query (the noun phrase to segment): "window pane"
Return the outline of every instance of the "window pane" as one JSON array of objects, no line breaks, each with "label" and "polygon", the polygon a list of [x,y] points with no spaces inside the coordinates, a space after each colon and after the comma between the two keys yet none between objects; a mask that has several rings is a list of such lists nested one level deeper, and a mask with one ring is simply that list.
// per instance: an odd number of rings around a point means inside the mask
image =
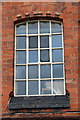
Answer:
[{"label": "window pane", "polygon": [[40,81],[41,85],[41,91],[40,89],[41,93],[42,94],[51,94],[51,81],[49,80],[42,80]]},{"label": "window pane", "polygon": [[16,81],[15,84],[15,94],[18,95],[26,95],[26,89],[27,85],[26,87],[26,81]]},{"label": "window pane", "polygon": [[41,36],[40,39],[40,48],[49,48],[49,36]]},{"label": "window pane", "polygon": [[16,66],[16,79],[26,79],[26,66]]},{"label": "window pane", "polygon": [[53,77],[56,78],[63,78],[63,64],[55,64],[57,65],[53,65]]},{"label": "window pane", "polygon": [[52,35],[52,47],[62,47],[62,35]]},{"label": "window pane", "polygon": [[63,50],[61,49],[56,49],[52,51],[52,61],[55,62],[63,62]]},{"label": "window pane", "polygon": [[29,62],[31,63],[35,62],[38,62],[38,51],[36,50],[33,50],[29,51]]},{"label": "window pane", "polygon": [[37,34],[38,32],[38,23],[36,22],[29,22],[28,25],[28,33],[31,34]]},{"label": "window pane", "polygon": [[51,25],[52,29],[52,33],[58,33],[62,32],[61,23],[54,23],[53,21]]},{"label": "window pane", "polygon": [[36,36],[32,36],[34,37],[29,37],[29,48],[38,48],[38,37]]},{"label": "window pane", "polygon": [[41,78],[50,78],[51,76],[51,65],[41,65],[40,68],[40,74]]},{"label": "window pane", "polygon": [[26,51],[16,51],[16,64],[25,64],[26,62]]},{"label": "window pane", "polygon": [[22,25],[17,25],[16,28],[16,34],[26,34],[26,24],[20,24]]},{"label": "window pane", "polygon": [[49,50],[41,50],[40,53],[40,61],[43,62],[49,62],[50,61],[49,54]]},{"label": "window pane", "polygon": [[28,94],[31,95],[38,95],[39,93],[39,89],[38,85],[39,87],[38,83],[39,85],[38,81],[32,80],[34,81],[28,81]]},{"label": "window pane", "polygon": [[43,21],[41,22],[40,23],[40,33],[49,33],[50,31],[50,26],[48,21]]},{"label": "window pane", "polygon": [[25,49],[26,47],[26,37],[16,37],[16,49]]},{"label": "window pane", "polygon": [[28,72],[29,78],[29,79],[33,79],[38,78],[38,65],[30,65],[28,68],[29,74]]},{"label": "window pane", "polygon": [[54,80],[53,83],[53,93],[56,94],[64,94],[64,80]]}]

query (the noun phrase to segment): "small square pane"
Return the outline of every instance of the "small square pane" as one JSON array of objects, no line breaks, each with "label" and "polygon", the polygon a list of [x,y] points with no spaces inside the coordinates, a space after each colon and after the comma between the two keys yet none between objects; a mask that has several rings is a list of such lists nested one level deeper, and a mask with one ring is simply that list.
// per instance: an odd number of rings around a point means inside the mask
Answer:
[{"label": "small square pane", "polygon": [[53,83],[53,93],[56,94],[64,94],[64,80],[54,80]]},{"label": "small square pane", "polygon": [[37,34],[38,32],[38,22],[29,22],[28,25],[28,33],[31,34]]},{"label": "small square pane", "polygon": [[30,81],[29,79],[28,84],[28,94],[31,95],[38,95],[39,93],[39,82],[36,80],[31,81],[33,80]]},{"label": "small square pane", "polygon": [[40,48],[49,48],[49,36],[41,36],[40,39]]},{"label": "small square pane", "polygon": [[32,50],[30,51],[29,52],[29,62],[31,63],[38,62],[38,51],[36,50]]},{"label": "small square pane", "polygon": [[49,33],[50,31],[50,26],[49,21],[41,21],[40,24],[40,33]]},{"label": "small square pane", "polygon": [[28,72],[29,77],[28,75],[29,79],[33,79],[38,78],[38,65],[29,65],[28,70],[29,74]]},{"label": "small square pane", "polygon": [[15,84],[15,94],[18,95],[26,95],[26,89],[27,85],[26,87],[26,81],[16,81]]},{"label": "small square pane", "polygon": [[52,28],[52,33],[58,33],[62,32],[62,28],[61,23],[58,23],[52,22],[51,26]]},{"label": "small square pane", "polygon": [[63,64],[57,64],[53,65],[53,77],[56,78],[63,78]]},{"label": "small square pane", "polygon": [[26,51],[16,51],[16,64],[25,64],[26,62]]},{"label": "small square pane", "polygon": [[43,62],[50,62],[49,51],[50,50],[41,50],[40,53],[40,61]]},{"label": "small square pane", "polygon": [[61,49],[54,49],[56,50],[52,50],[52,61],[55,62],[63,62],[63,50]]},{"label": "small square pane", "polygon": [[26,66],[16,66],[16,79],[26,79]]},{"label": "small square pane", "polygon": [[29,48],[38,48],[38,37],[36,36],[32,36],[34,37],[29,37]]},{"label": "small square pane", "polygon": [[16,37],[16,49],[26,49],[26,37]]},{"label": "small square pane", "polygon": [[40,87],[40,93],[43,94],[51,94],[51,80],[42,80],[40,81],[40,85],[41,89]]},{"label": "small square pane", "polygon": [[52,35],[52,47],[62,47],[62,35]]},{"label": "small square pane", "polygon": [[41,65],[40,68],[40,77],[43,78],[51,78],[51,65]]},{"label": "small square pane", "polygon": [[21,25],[17,25],[16,28],[16,34],[26,34],[26,24],[19,24]]}]

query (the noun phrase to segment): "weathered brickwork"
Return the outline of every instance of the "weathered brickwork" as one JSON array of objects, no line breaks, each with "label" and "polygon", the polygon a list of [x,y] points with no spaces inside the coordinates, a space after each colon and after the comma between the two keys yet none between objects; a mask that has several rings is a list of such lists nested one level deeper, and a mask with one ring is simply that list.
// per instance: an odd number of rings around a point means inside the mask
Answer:
[{"label": "weathered brickwork", "polygon": [[[2,106],[3,118],[10,118],[8,117],[15,118],[20,118],[37,117],[35,118],[44,117],[50,117],[61,116],[63,117],[68,116],[66,117],[73,116],[78,116],[80,115],[79,111],[80,111],[80,67],[80,47],[79,49],[80,44],[79,40],[80,30],[80,13],[79,8],[80,4],[77,2],[73,3],[61,2],[60,3],[54,2],[11,2],[2,2],[2,74],[3,78],[2,83]],[[36,16],[38,17],[42,16],[46,18],[46,16],[51,17],[55,17],[55,15],[59,15],[59,18],[63,19],[64,33],[64,51],[65,69],[66,89],[69,91],[70,95],[70,108],[66,109],[34,109],[30,110],[30,109],[25,110],[13,111],[9,111],[8,109],[9,95],[12,90],[13,92],[13,88],[14,70],[14,26],[14,22],[28,19],[28,17],[32,19],[32,17]]]}]

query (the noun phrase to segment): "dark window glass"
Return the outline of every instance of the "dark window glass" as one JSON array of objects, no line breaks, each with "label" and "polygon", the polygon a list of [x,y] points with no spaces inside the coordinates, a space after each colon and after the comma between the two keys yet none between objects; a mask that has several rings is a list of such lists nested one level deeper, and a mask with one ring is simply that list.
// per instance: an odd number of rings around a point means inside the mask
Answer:
[{"label": "dark window glass", "polygon": [[26,79],[26,66],[16,66],[16,79]]},{"label": "dark window glass", "polygon": [[52,35],[52,47],[62,47],[62,35]]},{"label": "dark window glass", "polygon": [[25,64],[26,62],[26,51],[16,51],[16,64]]},{"label": "dark window glass", "polygon": [[16,49],[26,49],[26,37],[16,37]]},{"label": "dark window glass", "polygon": [[55,64],[57,65],[53,65],[53,77],[56,78],[63,78],[63,64]]},{"label": "dark window glass", "polygon": [[41,88],[40,92],[41,90],[41,94],[51,94],[51,81],[49,80],[42,80],[40,81],[41,85],[40,83]]},{"label": "dark window glass", "polygon": [[50,61],[49,54],[49,50],[41,50],[40,53],[40,61],[43,62],[49,62]]},{"label": "dark window glass", "polygon": [[38,62],[38,51],[36,50],[33,50],[29,51],[29,62],[31,63],[35,62]]},{"label": "dark window glass", "polygon": [[38,65],[29,65],[28,70],[29,74],[28,72],[29,77],[28,75],[29,79],[33,79],[38,78]]},{"label": "dark window glass", "polygon": [[63,50],[61,49],[56,49],[52,51],[52,61],[55,62],[63,62]]},{"label": "dark window glass", "polygon": [[39,87],[38,83],[39,85],[38,81],[34,80],[32,81],[28,81],[28,94],[31,95],[38,95],[39,93],[39,88],[38,85]]},{"label": "dark window glass", "polygon": [[29,22],[28,27],[28,33],[31,34],[37,34],[38,32],[38,23],[36,22]]},{"label": "dark window glass", "polygon": [[32,36],[34,37],[29,37],[29,48],[38,48],[38,37],[36,36]]},{"label": "dark window glass", "polygon": [[49,48],[49,36],[41,36],[40,39],[40,48]]},{"label": "dark window glass", "polygon": [[60,27],[62,27],[61,24],[62,23],[54,23],[53,21],[51,25],[52,29],[52,33],[58,33],[62,32],[62,28]]},{"label": "dark window glass", "polygon": [[18,95],[26,95],[26,89],[27,85],[26,87],[26,81],[16,81],[15,84],[15,94]]},{"label": "dark window glass", "polygon": [[41,65],[40,68],[40,77],[43,78],[50,78],[51,76],[51,65]]},{"label": "dark window glass", "polygon": [[50,31],[50,26],[48,21],[43,21],[41,22],[40,23],[40,33],[49,33]]},{"label": "dark window glass", "polygon": [[17,25],[16,30],[16,34],[26,34],[26,24],[19,24],[21,25]]},{"label": "dark window glass", "polygon": [[54,80],[53,83],[53,93],[56,94],[64,94],[64,81],[62,80]]}]

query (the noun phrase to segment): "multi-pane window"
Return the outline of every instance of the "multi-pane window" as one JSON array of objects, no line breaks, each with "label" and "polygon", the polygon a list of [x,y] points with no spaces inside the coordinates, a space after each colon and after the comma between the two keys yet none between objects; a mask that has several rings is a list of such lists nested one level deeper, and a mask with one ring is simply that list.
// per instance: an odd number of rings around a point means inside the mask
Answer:
[{"label": "multi-pane window", "polygon": [[62,22],[50,21],[38,20],[40,21],[29,21],[21,24],[17,24],[15,27],[15,57],[14,76],[14,95],[17,96],[30,96],[54,95],[60,95],[65,94],[65,87],[64,68],[64,58],[63,39],[63,35]]}]

